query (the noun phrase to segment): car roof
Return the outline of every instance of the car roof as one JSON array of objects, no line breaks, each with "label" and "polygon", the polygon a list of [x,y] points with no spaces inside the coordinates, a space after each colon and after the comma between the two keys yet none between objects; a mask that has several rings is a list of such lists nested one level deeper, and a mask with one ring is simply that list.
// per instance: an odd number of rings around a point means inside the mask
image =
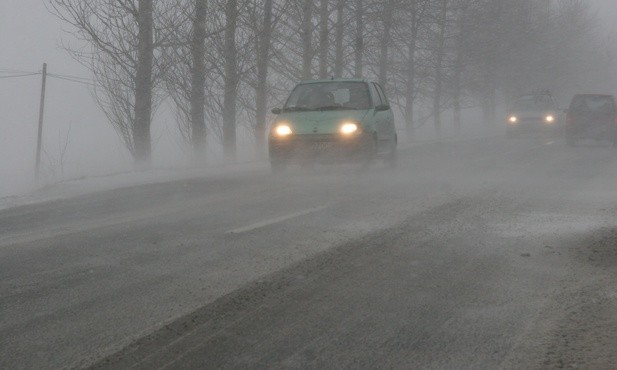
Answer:
[{"label": "car roof", "polygon": [[364,79],[350,78],[337,78],[335,79],[324,79],[304,80],[300,81],[299,84],[303,84],[322,83],[343,82],[364,82],[366,83],[371,82]]},{"label": "car roof", "polygon": [[541,93],[539,94],[526,94],[518,96],[515,100],[519,100],[526,99],[542,97],[547,97],[552,99],[554,97],[549,93]]},{"label": "car roof", "polygon": [[591,96],[600,97],[614,97],[614,95],[610,94],[592,94],[586,93],[584,94],[577,94],[573,96],[578,97],[593,97]]}]

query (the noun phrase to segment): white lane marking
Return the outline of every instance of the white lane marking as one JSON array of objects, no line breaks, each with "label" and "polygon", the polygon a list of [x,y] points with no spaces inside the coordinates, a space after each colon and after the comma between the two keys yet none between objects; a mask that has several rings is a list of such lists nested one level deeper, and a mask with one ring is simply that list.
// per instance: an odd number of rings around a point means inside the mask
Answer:
[{"label": "white lane marking", "polygon": [[279,217],[262,221],[228,231],[227,234],[238,234],[243,233],[275,224],[283,222],[291,219],[303,216],[308,214],[317,212],[327,208],[329,206],[322,206],[316,207],[293,213]]},{"label": "white lane marking", "polygon": [[552,140],[547,142],[546,141],[545,145],[551,145],[556,141]]}]

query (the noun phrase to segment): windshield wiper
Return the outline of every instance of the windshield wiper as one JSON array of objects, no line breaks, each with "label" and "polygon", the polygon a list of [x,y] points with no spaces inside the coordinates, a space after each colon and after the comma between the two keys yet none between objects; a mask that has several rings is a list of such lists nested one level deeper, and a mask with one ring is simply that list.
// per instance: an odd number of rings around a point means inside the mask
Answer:
[{"label": "windshield wiper", "polygon": [[304,107],[288,107],[283,109],[284,112],[289,112],[306,111],[310,111],[311,109]]},{"label": "windshield wiper", "polygon": [[323,106],[316,109],[322,111],[329,110],[346,110],[350,108],[338,105],[330,105],[328,106]]},{"label": "windshield wiper", "polygon": [[346,106],[342,106],[341,109],[350,110],[365,110],[369,108],[360,107]]}]

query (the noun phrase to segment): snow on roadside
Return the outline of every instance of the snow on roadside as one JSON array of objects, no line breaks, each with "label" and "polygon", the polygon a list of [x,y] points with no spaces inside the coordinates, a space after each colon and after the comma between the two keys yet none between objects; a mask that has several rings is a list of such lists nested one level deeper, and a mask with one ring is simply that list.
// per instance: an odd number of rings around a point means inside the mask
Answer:
[{"label": "snow on roadside", "polygon": [[[216,165],[204,167],[169,168],[158,168],[145,171],[135,171],[72,179],[63,181],[33,189],[25,187],[21,194],[0,194],[0,210],[26,205],[71,198],[77,196],[98,192],[149,184],[162,183],[189,179],[202,178],[227,174],[239,173],[243,171],[268,168],[267,161],[248,161],[232,165]],[[500,136],[502,132],[488,131],[464,135],[445,135],[440,139],[421,139],[410,143],[403,140],[399,144],[399,148],[403,150],[407,148],[435,143],[442,143],[455,142]]]},{"label": "snow on roadside", "polygon": [[225,166],[221,165],[206,167],[178,168],[161,168],[144,171],[128,172],[72,179],[41,187],[18,195],[0,196],[0,210],[26,205],[69,198],[92,193],[142,185],[170,182],[174,181],[209,177],[267,168],[266,162],[260,162],[254,161]]}]

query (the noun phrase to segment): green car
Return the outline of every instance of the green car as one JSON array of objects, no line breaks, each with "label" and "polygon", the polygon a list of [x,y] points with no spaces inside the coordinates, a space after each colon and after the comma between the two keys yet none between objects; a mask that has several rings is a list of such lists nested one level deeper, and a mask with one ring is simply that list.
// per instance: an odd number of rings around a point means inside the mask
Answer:
[{"label": "green car", "polygon": [[382,89],[379,84],[359,79],[334,79],[332,80],[313,80],[300,82],[292,91],[283,108],[276,108],[271,111],[278,116],[274,122],[269,133],[269,153],[271,166],[274,172],[284,170],[288,164],[302,164],[348,162],[354,162],[368,165],[376,158],[380,158],[393,167],[396,163],[397,134],[395,129],[393,113]]}]

